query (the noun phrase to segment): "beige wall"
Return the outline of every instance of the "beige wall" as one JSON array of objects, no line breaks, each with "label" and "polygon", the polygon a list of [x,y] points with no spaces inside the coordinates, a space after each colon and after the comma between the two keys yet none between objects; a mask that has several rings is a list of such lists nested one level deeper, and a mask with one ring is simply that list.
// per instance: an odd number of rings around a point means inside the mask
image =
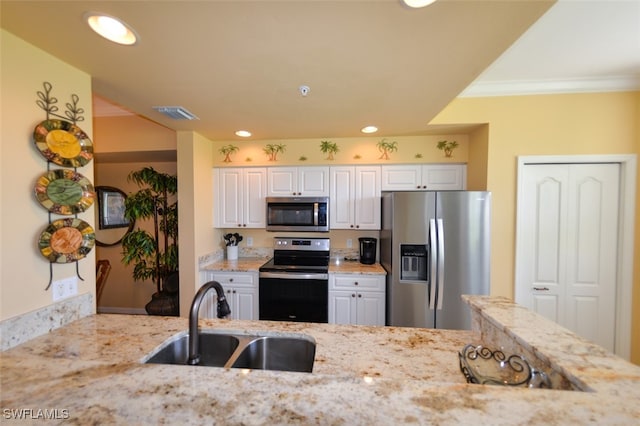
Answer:
[{"label": "beige wall", "polygon": [[[640,92],[624,93],[577,94],[538,96],[522,96],[487,98],[463,98],[455,100],[433,120],[433,124],[464,123],[489,123],[487,189],[493,192],[492,269],[492,294],[514,298],[515,211],[516,207],[516,157],[522,155],[640,154],[639,133],[639,118]],[[638,272],[640,221],[640,210],[637,210],[635,229],[636,258],[633,291],[632,361],[640,365],[640,276]],[[636,201],[640,201],[640,195],[636,194]]]},{"label": "beige wall", "polygon": [[[218,167],[230,166],[234,167],[245,166],[283,166],[342,165],[346,164],[353,165],[407,163],[466,163],[468,159],[468,134],[454,134],[445,136],[439,135],[386,137],[388,142],[396,141],[398,148],[397,152],[390,153],[390,160],[380,159],[381,153],[376,146],[383,138],[375,136],[352,138],[299,139],[285,140],[244,141],[214,141],[213,152],[213,166]],[[451,158],[445,158],[444,153],[436,148],[437,142],[444,139],[457,141],[459,145]],[[332,160],[327,160],[327,154],[323,154],[320,150],[320,140],[327,140],[337,143],[339,150]],[[267,144],[285,144],[285,152],[277,155],[277,161],[269,161],[263,150]],[[240,149],[231,156],[232,162],[224,163],[224,156],[219,152],[220,148],[230,144],[236,146]],[[301,157],[307,158],[302,161]]]},{"label": "beige wall", "polygon": [[[177,144],[175,131],[164,127],[139,116],[129,115],[130,116],[94,117],[94,145],[96,154],[95,169],[95,185],[116,187],[128,194],[140,190],[137,185],[126,180],[130,172],[149,166],[161,172],[173,175],[177,174],[177,162],[160,161],[156,156],[157,152],[175,152]],[[107,312],[144,312],[144,308],[157,288],[150,280],[134,282],[132,277],[133,265],[126,266],[121,263],[122,246],[118,244],[110,247],[96,247],[96,259],[109,259],[112,268],[97,309]],[[135,224],[152,233],[152,221]],[[144,159],[144,162],[131,161],[131,158]],[[123,162],[114,162],[112,154],[116,154],[116,158]],[[105,231],[97,230],[98,235]]]},{"label": "beige wall", "polygon": [[176,132],[151,121],[136,115],[129,116],[102,117],[95,119],[96,145],[96,151],[102,154],[109,153],[156,151],[176,151]]},{"label": "beige wall", "polygon": [[[156,287],[151,280],[133,282],[133,265],[125,266],[122,262],[122,244],[117,244],[112,246],[96,248],[96,260],[109,260],[112,267],[97,308],[107,312],[120,312],[124,309],[138,310],[143,313],[144,307],[151,299],[151,295],[156,291]],[[139,187],[135,183],[127,182],[127,177],[130,172],[138,170],[144,167],[151,167],[160,172],[174,175],[178,172],[176,162],[119,163],[105,163],[95,162],[95,184],[102,186],[111,186],[119,189],[128,194],[138,191]],[[152,220],[136,223],[136,228],[142,228],[153,234]],[[96,140],[100,133],[96,129]],[[123,232],[123,229],[118,229],[117,232]],[[97,230],[98,236],[101,230]]]},{"label": "beige wall", "polygon": [[[53,94],[58,100],[59,113],[64,114],[66,102],[71,102],[71,94],[79,96],[80,107],[85,110],[85,121],[77,123],[91,138],[93,133],[92,120],[91,77],[2,30],[0,34],[0,48],[2,55],[0,74],[1,107],[0,206],[0,321],[53,304],[52,293],[45,290],[49,280],[49,263],[38,251],[38,238],[48,224],[48,212],[34,199],[34,187],[37,177],[47,170],[47,162],[35,148],[32,137],[35,126],[46,118],[46,113],[36,106],[37,91],[43,91],[43,81],[53,85]],[[95,293],[95,249],[78,263],[80,275],[85,281],[78,281],[78,293]],[[76,264],[53,264],[53,280],[76,276]],[[94,161],[76,171],[94,182]],[[93,206],[88,211],[77,215],[95,228]],[[52,215],[52,221],[62,216]]]},{"label": "beige wall", "polygon": [[212,144],[209,140],[194,132],[178,132],[178,192],[180,243],[179,247],[180,273],[180,310],[181,316],[187,316],[191,302],[200,283],[198,260],[201,256],[211,254],[215,249],[216,241],[221,238],[221,231],[213,228],[213,196],[212,173]]}]

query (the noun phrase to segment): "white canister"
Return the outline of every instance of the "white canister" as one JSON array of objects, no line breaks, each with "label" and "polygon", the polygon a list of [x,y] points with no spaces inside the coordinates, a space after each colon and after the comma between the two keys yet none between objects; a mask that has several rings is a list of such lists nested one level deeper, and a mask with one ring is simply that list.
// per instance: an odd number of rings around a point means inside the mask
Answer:
[{"label": "white canister", "polygon": [[238,258],[238,246],[227,246],[227,260],[237,260]]}]

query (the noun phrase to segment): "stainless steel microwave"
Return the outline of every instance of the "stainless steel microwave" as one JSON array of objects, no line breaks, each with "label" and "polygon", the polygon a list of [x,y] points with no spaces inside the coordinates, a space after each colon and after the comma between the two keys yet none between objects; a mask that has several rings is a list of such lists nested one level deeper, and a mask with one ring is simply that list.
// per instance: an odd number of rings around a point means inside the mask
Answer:
[{"label": "stainless steel microwave", "polygon": [[266,197],[266,231],[307,232],[329,232],[329,197]]}]

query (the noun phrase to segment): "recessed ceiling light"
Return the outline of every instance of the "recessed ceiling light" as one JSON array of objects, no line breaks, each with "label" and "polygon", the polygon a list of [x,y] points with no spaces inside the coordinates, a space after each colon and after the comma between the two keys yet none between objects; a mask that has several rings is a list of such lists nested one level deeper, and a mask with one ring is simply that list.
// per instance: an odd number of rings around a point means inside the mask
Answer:
[{"label": "recessed ceiling light", "polygon": [[374,133],[378,131],[378,129],[376,126],[372,126],[370,125],[361,129],[361,132],[364,133]]},{"label": "recessed ceiling light", "polygon": [[402,0],[404,4],[412,8],[418,8],[425,7],[435,2],[437,0]]},{"label": "recessed ceiling light", "polygon": [[132,28],[117,18],[102,13],[92,12],[86,12],[84,17],[91,28],[101,36],[113,42],[124,45],[133,45],[138,41],[138,36]]},{"label": "recessed ceiling light", "polygon": [[236,135],[240,137],[249,137],[252,135],[249,131],[243,130],[239,130],[235,132]]}]

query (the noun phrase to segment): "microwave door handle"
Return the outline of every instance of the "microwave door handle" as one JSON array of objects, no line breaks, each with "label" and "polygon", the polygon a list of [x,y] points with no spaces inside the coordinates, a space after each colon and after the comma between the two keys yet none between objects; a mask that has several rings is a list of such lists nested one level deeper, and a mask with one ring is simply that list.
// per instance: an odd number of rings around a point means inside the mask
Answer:
[{"label": "microwave door handle", "polygon": [[314,219],[314,225],[317,226],[318,226],[319,218],[319,203],[315,202],[317,203],[314,203],[314,211],[313,215]]},{"label": "microwave door handle", "polygon": [[437,244],[436,235],[436,226],[435,219],[430,219],[429,228],[429,242],[430,240],[429,249],[430,272],[429,283],[430,290],[429,305],[429,309],[432,310],[435,308],[436,292],[436,283],[437,259],[436,242]]},{"label": "microwave door handle", "polygon": [[444,234],[443,219],[437,219],[438,233],[438,294],[437,309],[442,310],[443,301],[444,295],[444,288],[445,272],[444,263],[445,259],[444,244]]}]

